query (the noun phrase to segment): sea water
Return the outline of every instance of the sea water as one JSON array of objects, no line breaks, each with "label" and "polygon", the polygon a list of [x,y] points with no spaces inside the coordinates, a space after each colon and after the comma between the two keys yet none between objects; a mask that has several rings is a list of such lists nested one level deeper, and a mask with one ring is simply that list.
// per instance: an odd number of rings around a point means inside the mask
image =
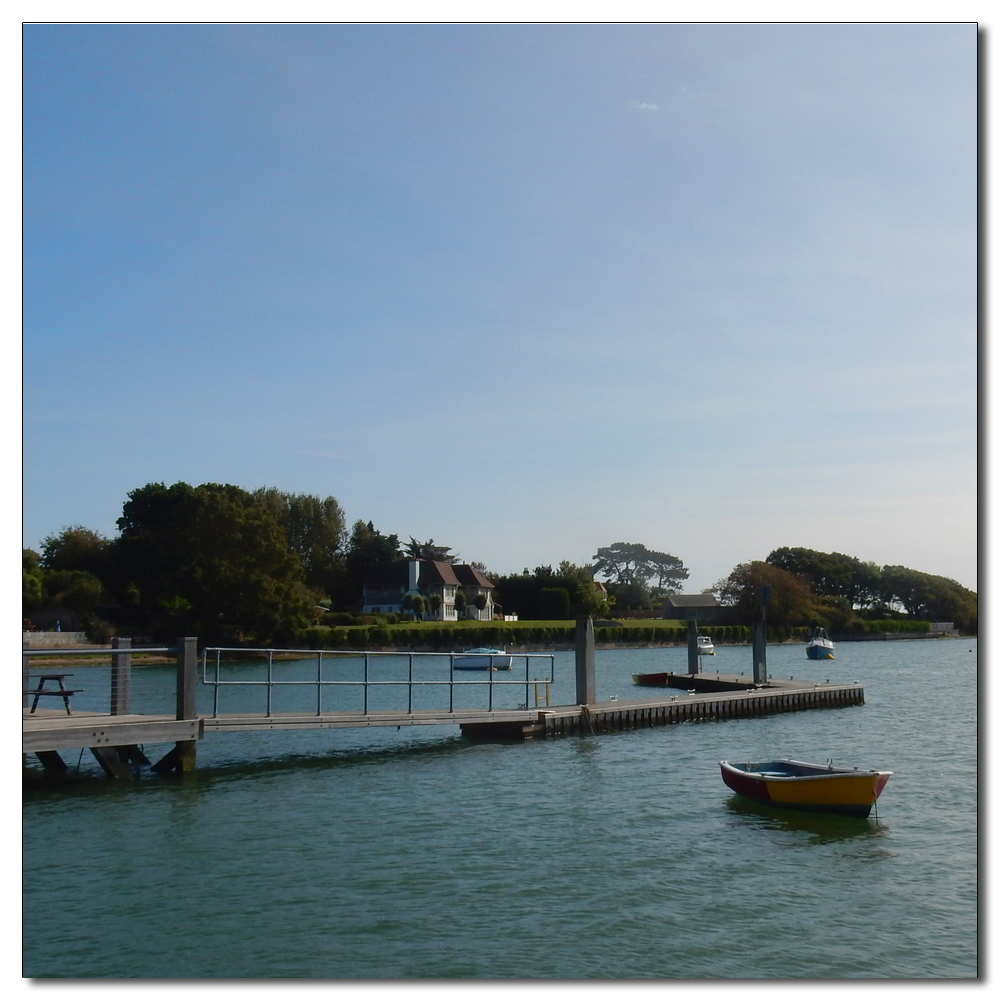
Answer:
[{"label": "sea water", "polygon": [[[24,799],[24,975],[30,977],[271,978],[636,978],[715,979],[965,978],[977,976],[977,644],[973,639],[838,643],[835,661],[808,662],[802,644],[768,647],[770,675],[864,684],[865,705],[503,744],[470,742],[454,727],[210,734],[198,745],[198,774],[182,779],[144,775],[136,784],[106,781],[88,752],[64,751],[71,780],[47,783],[31,768]],[[768,759],[776,755],[894,772],[868,820],[813,816],[754,806],[733,795],[720,779],[718,761]],[[684,649],[598,650],[596,691],[600,700],[657,694],[632,684],[631,673],[687,669]],[[133,700],[141,711],[170,710],[173,670],[150,667],[133,669]],[[75,668],[76,707],[107,710],[108,668]],[[721,646],[702,669],[724,673],[749,673],[750,648]],[[573,653],[556,653],[552,704],[574,701]],[[223,689],[220,710],[255,709],[264,692]],[[286,676],[315,674],[315,661],[282,665]],[[524,703],[524,687],[494,693]],[[211,688],[200,690],[200,709],[211,710]]]}]

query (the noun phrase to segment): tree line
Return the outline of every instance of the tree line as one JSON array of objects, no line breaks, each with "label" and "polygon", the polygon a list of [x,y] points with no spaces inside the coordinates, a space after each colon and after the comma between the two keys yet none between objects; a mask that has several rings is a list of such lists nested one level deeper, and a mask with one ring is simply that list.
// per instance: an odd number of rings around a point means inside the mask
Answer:
[{"label": "tree line", "polygon": [[978,631],[978,595],[951,579],[896,565],[881,566],[839,553],[826,553],[810,549],[781,547],[772,551],[765,560],[739,564],[711,589],[735,620],[748,621],[759,613],[758,589],[765,584],[771,588],[767,612],[768,623],[787,626],[818,625],[839,630],[850,630],[857,621],[907,619],[952,622],[962,631],[973,633]]},{"label": "tree line", "polygon": [[[371,521],[357,520],[349,527],[338,500],[265,488],[252,491],[228,484],[180,484],[151,483],[129,493],[112,539],[79,525],[44,538],[40,552],[23,551],[23,606],[26,619],[45,608],[60,607],[76,613],[92,639],[105,642],[115,632],[161,639],[192,633],[210,645],[291,643],[308,628],[360,607],[367,570],[373,564],[406,558],[456,562],[461,558],[448,546],[380,532]],[[774,625],[844,627],[851,619],[914,618],[955,622],[963,631],[977,630],[977,595],[952,580],[896,566],[879,567],[842,554],[781,547],[763,561],[740,564],[713,588],[733,624],[751,621],[757,613],[757,587],[771,585],[768,619]],[[515,613],[523,620],[566,620],[584,615],[605,616],[617,609],[661,607],[664,594],[675,593],[690,573],[678,557],[634,543],[617,542],[597,550],[591,563],[581,566],[566,562],[499,576],[480,563],[470,563],[495,583],[494,599],[506,614]],[[594,582],[597,574],[607,578],[604,590]]]},{"label": "tree line", "polygon": [[[192,633],[213,644],[289,641],[304,628],[317,623],[330,608],[355,606],[361,599],[364,577],[371,563],[398,560],[406,549],[395,534],[383,534],[369,521],[358,520],[348,531],[343,510],[335,498],[287,493],[270,487],[251,491],[232,485],[215,484],[153,483],[130,492],[117,523],[119,533],[113,540],[78,525],[43,539],[42,552],[23,551],[24,616],[51,605],[77,612],[89,634],[101,640],[115,631],[161,638]],[[412,549],[434,544],[411,541]]]}]

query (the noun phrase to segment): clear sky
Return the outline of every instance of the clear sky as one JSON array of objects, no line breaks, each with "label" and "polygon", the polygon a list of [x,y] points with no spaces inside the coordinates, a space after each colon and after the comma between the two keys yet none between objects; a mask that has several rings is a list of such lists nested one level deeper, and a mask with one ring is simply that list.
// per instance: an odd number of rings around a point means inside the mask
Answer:
[{"label": "clear sky", "polygon": [[804,546],[940,574],[977,589],[976,30],[974,23],[787,24],[639,25],[29,25],[24,32],[24,544],[78,523],[112,536],[127,492],[149,482],[225,482],[336,496],[348,515],[401,537],[432,538],[500,573],[591,556],[612,541],[640,542],[683,559],[694,592],[778,546]]}]

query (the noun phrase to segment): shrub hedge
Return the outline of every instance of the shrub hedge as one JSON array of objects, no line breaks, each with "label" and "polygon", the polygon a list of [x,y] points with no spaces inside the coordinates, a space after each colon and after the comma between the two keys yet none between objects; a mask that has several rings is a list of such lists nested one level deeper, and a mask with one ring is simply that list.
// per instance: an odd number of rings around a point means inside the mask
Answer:
[{"label": "shrub hedge", "polygon": [[[533,644],[573,645],[576,627],[570,623],[495,623],[475,624],[375,624],[348,626],[312,626],[300,635],[300,641],[309,648],[321,648],[358,650],[388,647],[450,650],[480,646],[501,646]],[[595,641],[600,644],[683,644],[686,640],[686,628],[675,625],[629,625],[621,627],[602,626],[595,628]],[[717,642],[750,642],[751,630],[748,626],[728,625],[724,626],[701,626],[699,634],[709,635]],[[806,628],[772,627],[768,629],[768,640],[806,639]],[[909,629],[914,623],[905,623]],[[865,623],[871,625],[887,623]]]}]

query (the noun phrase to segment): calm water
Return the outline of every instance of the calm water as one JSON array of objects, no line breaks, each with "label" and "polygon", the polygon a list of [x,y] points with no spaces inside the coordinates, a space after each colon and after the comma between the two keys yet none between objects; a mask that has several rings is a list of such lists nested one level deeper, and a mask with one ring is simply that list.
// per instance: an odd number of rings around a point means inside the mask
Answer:
[{"label": "calm water", "polygon": [[[867,704],[857,707],[502,745],[471,744],[449,727],[208,736],[199,746],[199,773],[186,780],[143,778],[135,788],[104,782],[88,754],[80,760],[78,780],[55,788],[33,781],[25,787],[24,975],[30,977],[381,977],[963,978],[977,975],[977,660],[975,639],[839,644],[833,663],[809,663],[801,646],[768,647],[770,674],[864,683]],[[778,755],[893,770],[875,819],[853,820],[768,812],[741,804],[721,782],[717,762]],[[597,652],[598,697],[634,697],[633,670],[685,669],[683,649]],[[135,707],[148,712],[170,704],[171,670],[147,667],[134,672]],[[108,670],[77,669],[78,707],[100,707]],[[553,703],[573,700],[572,653],[557,654]],[[749,648],[721,648],[710,670],[748,672]],[[227,690],[223,712],[247,695]],[[75,769],[77,752],[63,754]]]}]

